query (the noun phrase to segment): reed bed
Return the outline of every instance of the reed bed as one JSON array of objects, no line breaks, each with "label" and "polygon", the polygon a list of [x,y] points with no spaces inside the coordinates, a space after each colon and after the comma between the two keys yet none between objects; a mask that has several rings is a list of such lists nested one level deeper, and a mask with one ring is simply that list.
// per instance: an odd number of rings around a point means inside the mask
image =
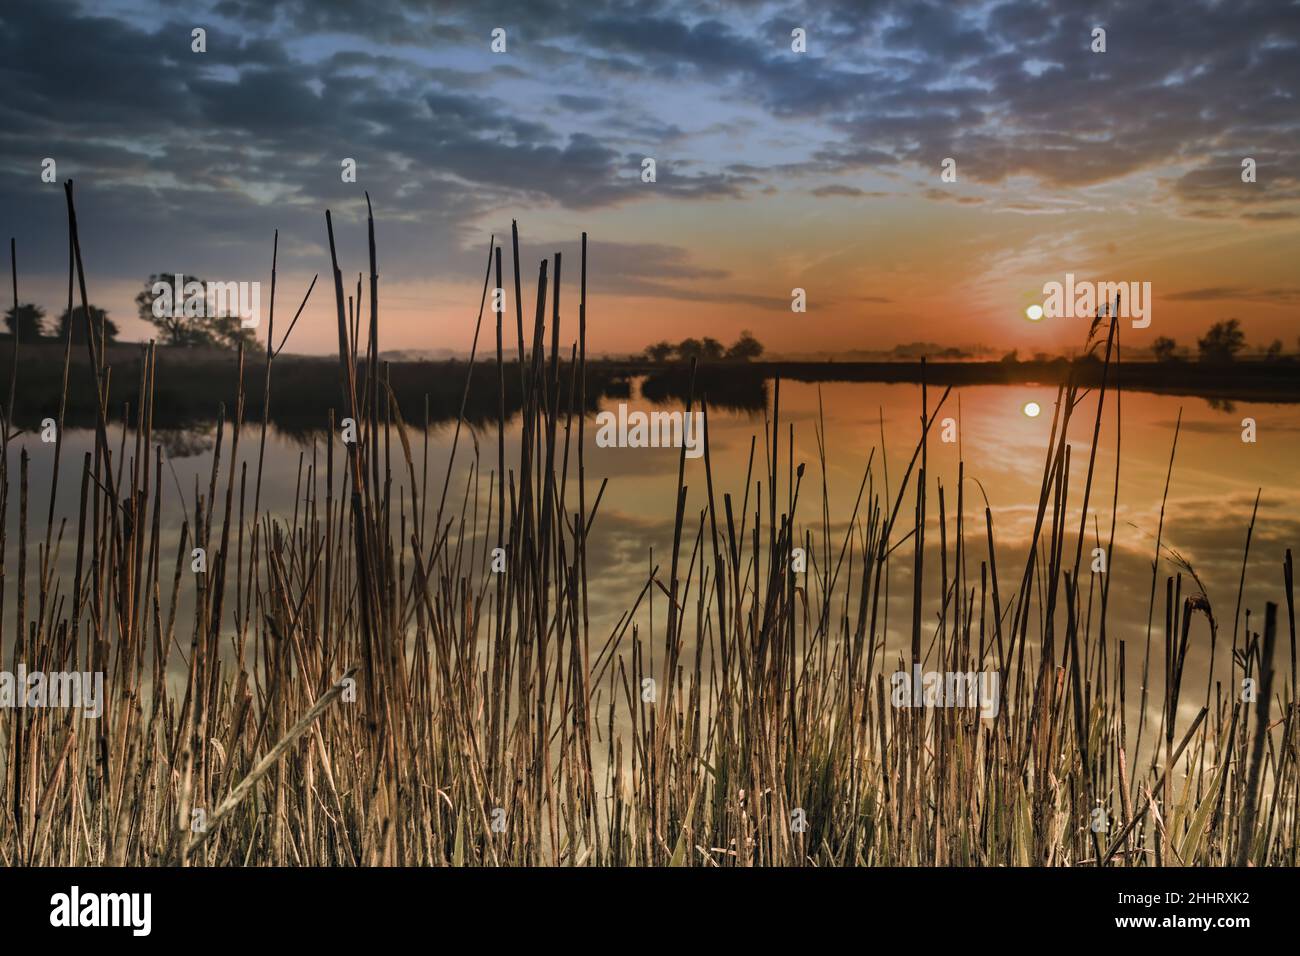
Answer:
[{"label": "reed bed", "polygon": [[[706,436],[702,483],[687,489],[685,450],[679,458],[673,549],[629,591],[626,614],[608,631],[593,628],[588,597],[588,542],[598,530],[606,484],[587,475],[584,411],[588,409],[586,236],[582,243],[576,328],[561,320],[562,256],[541,262],[528,295],[512,229],[513,276],[503,276],[503,249],[490,246],[473,342],[496,363],[468,366],[447,471],[429,475],[428,409],[401,408],[382,363],[375,219],[369,215],[369,281],[346,288],[327,212],[338,335],[338,391],[323,421],[333,436],[351,418],[357,440],[327,442],[299,473],[293,514],[271,514],[260,501],[276,351],[274,253],[268,341],[255,402],[245,402],[246,355],[232,366],[234,404],[219,409],[210,477],[188,506],[176,503],[152,429],[156,352],[146,349],[126,407],[94,328],[58,407],[60,427],[70,394],[93,398],[95,446],[81,461],[61,461],[61,426],[50,475],[32,476],[26,451],[0,475],[0,655],[13,669],[104,672],[106,700],[99,718],[64,709],[0,710],[0,861],[6,865],[993,866],[1296,865],[1297,839],[1296,647],[1292,555],[1284,554],[1276,584],[1286,607],[1232,616],[1231,669],[1194,688],[1182,681],[1189,648],[1228,640],[1226,609],[1212,607],[1190,566],[1169,574],[1158,539],[1151,568],[1151,623],[1145,636],[1108,633],[1109,576],[1092,572],[1084,554],[1115,542],[1096,522],[1116,505],[1091,497],[1102,415],[1120,412],[1118,322],[1100,315],[1088,344],[1106,368],[1099,388],[1061,385],[1043,466],[1033,534],[1020,562],[998,566],[992,509],[967,502],[963,463],[950,485],[930,472],[926,446],[952,395],[923,387],[916,443],[902,481],[888,488],[883,461],[870,452],[847,526],[832,525],[823,430],[816,462],[795,462],[792,424],[782,421],[778,380],[742,488],[717,488]],[[952,672],[996,670],[1002,677],[996,718],[968,709],[893,707],[888,675],[913,666]],[[471,441],[461,426],[473,376],[494,376],[496,442]],[[906,653],[886,652],[890,567],[912,593]],[[30,481],[80,483],[76,516],[29,513]],[[70,182],[68,304],[88,302]],[[7,446],[15,433],[19,345],[1,423]],[[1091,450],[1084,485],[1069,487],[1075,433]],[[174,551],[163,541],[163,512],[186,511]],[[512,308],[484,311],[490,287],[513,289]],[[690,386],[685,407],[708,414],[708,396]],[[1088,391],[1097,392],[1091,421],[1074,415]],[[57,571],[69,550],[76,555],[71,581]],[[807,573],[792,569],[793,548],[806,550]],[[193,548],[205,549],[206,571],[191,571]],[[1247,676],[1259,686],[1253,702],[1238,691]],[[492,571],[492,548],[505,551],[505,572]],[[922,597],[941,596],[935,619]]]}]

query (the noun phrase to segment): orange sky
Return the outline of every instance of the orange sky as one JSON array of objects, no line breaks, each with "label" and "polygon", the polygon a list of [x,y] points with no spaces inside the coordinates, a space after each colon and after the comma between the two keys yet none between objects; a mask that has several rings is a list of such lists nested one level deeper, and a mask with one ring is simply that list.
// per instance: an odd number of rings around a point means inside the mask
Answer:
[{"label": "orange sky", "polygon": [[[1187,216],[1171,203],[1130,201],[1134,185],[1092,189],[1079,198],[959,184],[942,187],[977,204],[910,196],[826,200],[799,190],[745,200],[718,200],[711,204],[649,203],[581,216],[542,214],[521,219],[526,248],[525,313],[530,312],[541,244],[527,241],[529,231],[551,236],[586,229],[589,234],[589,348],[596,352],[636,352],[654,340],[710,335],[727,343],[748,328],[775,354],[834,354],[851,349],[875,350],[918,341],[1033,354],[1078,348],[1085,324],[1072,318],[1027,322],[1024,308],[1043,299],[1042,286],[1073,271],[1077,280],[1151,282],[1153,319],[1148,329],[1121,328],[1125,346],[1146,349],[1160,335],[1191,348],[1212,322],[1239,317],[1251,347],[1281,339],[1287,352],[1296,350],[1300,327],[1300,287],[1296,282],[1300,232],[1292,221],[1205,220]],[[384,348],[469,350],[481,288],[481,275],[466,282],[381,280]],[[679,298],[601,291],[599,278],[607,233],[629,242],[684,247],[694,267],[720,276],[664,280]],[[293,351],[327,351],[335,348],[333,289],[321,281],[292,341]],[[562,335],[566,342],[577,332],[578,264],[567,243],[562,276]],[[282,283],[283,296],[297,298],[311,277],[299,274]],[[798,315],[789,308],[793,288],[806,290],[808,311]],[[511,287],[508,245],[505,255],[508,291]],[[513,324],[513,291],[506,317]]]}]

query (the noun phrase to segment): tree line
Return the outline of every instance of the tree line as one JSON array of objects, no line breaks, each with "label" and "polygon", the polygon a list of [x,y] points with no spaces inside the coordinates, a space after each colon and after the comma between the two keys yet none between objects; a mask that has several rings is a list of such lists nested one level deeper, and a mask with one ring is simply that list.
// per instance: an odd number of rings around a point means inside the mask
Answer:
[{"label": "tree line", "polygon": [[760,357],[764,351],[764,347],[749,330],[743,330],[733,345],[727,346],[712,337],[686,338],[675,344],[663,340],[644,349],[644,357],[655,363],[663,363],[673,359],[688,361],[693,358],[702,361],[748,361]]},{"label": "tree line", "polygon": [[[247,348],[256,343],[255,335],[251,329],[241,327],[240,319],[233,314],[193,315],[154,314],[154,285],[159,282],[172,283],[172,274],[154,274],[149,277],[135,299],[139,319],[153,325],[157,331],[156,340],[164,346],[220,348],[234,351],[242,341]],[[5,312],[5,326],[11,336],[17,335],[19,342],[67,341],[70,323],[72,342],[85,344],[87,330],[86,311],[81,305],[62,310],[56,319],[48,322],[46,309],[30,301],[10,308]],[[97,336],[107,343],[116,342],[120,331],[104,308],[89,304],[89,314]],[[182,283],[199,282],[206,288],[208,284],[204,280],[182,275]]]},{"label": "tree line", "polygon": [[[1200,362],[1221,363],[1231,362],[1245,348],[1246,340],[1238,319],[1233,318],[1214,323],[1203,337],[1197,339],[1197,351]],[[1180,361],[1177,342],[1172,337],[1160,336],[1152,344],[1152,351],[1157,361],[1164,362]],[[1265,360],[1275,361],[1281,358],[1284,346],[1280,339],[1275,339],[1265,350]]]}]

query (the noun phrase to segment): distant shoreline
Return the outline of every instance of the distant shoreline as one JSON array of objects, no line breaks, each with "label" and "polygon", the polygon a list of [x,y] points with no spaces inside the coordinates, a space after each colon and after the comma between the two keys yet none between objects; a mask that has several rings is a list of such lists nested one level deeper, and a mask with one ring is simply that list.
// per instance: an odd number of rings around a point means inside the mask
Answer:
[{"label": "distant shoreline", "polygon": [[[1103,365],[1100,361],[1057,359],[1044,361],[852,362],[802,362],[700,363],[696,377],[703,382],[724,374],[731,378],[781,379],[803,382],[862,382],[918,384],[923,381],[933,386],[1064,384],[1073,372],[1076,382],[1085,387],[1101,386]],[[1274,361],[1244,360],[1221,364],[1180,361],[1157,362],[1151,361],[1124,362],[1112,368],[1109,385],[1127,390],[1217,399],[1300,403],[1300,363],[1289,357]],[[619,374],[689,377],[689,367],[682,363],[598,361],[591,364]]]},{"label": "distant shoreline", "polygon": [[[693,392],[715,408],[757,412],[770,405],[774,379],[790,382],[849,382],[966,387],[1064,384],[1072,373],[1080,387],[1095,388],[1102,384],[1102,362],[1061,358],[1047,361],[849,362],[702,362],[696,367]],[[1288,357],[1276,360],[1240,360],[1219,365],[1182,361],[1140,361],[1112,365],[1108,387],[1120,386],[1124,391],[1186,396],[1217,402],[1300,403],[1300,362]],[[494,423],[501,407],[493,355],[479,357],[466,395],[464,358],[380,362],[406,421],[435,423],[454,421],[462,409],[469,424]],[[230,413],[237,405],[236,354],[216,349],[157,348],[154,424],[159,427],[185,427],[212,421],[218,402]],[[342,409],[337,360],[333,357],[283,354],[274,361],[269,418],[281,429],[304,434],[326,427],[328,408]],[[584,380],[587,412],[594,412],[602,401],[632,398],[632,379],[639,379],[641,397],[658,404],[682,404],[692,392],[690,365],[623,359],[589,359]],[[58,413],[64,363],[64,347],[53,343],[36,343],[20,346],[14,422],[31,429]],[[111,368],[110,417],[117,420],[125,406],[140,408],[140,344],[114,343],[105,356]],[[65,421],[72,426],[90,426],[95,421],[95,403],[85,346],[73,346]],[[260,349],[244,356],[244,404],[246,421],[261,420],[265,353]],[[521,380],[514,360],[505,378],[504,410],[508,417],[519,408]],[[0,390],[7,395],[12,356],[8,342],[0,341]],[[561,388],[571,386],[570,363],[562,360]],[[358,382],[365,381],[364,360],[358,371]]]}]

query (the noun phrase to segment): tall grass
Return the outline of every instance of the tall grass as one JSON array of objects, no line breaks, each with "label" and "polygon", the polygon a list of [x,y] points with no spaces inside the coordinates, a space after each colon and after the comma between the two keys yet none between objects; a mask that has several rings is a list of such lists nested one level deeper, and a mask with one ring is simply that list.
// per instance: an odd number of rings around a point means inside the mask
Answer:
[{"label": "tall grass", "polygon": [[[327,212],[339,348],[337,404],[321,416],[334,434],[345,417],[356,423],[355,443],[331,442],[299,472],[292,515],[264,512],[260,494],[275,355],[273,291],[253,475],[245,459],[245,355],[232,366],[234,403],[219,412],[210,475],[185,515],[174,552],[164,542],[162,514],[174,508],[152,429],[156,354],[147,349],[118,429],[113,376],[94,328],[78,381],[64,381],[58,424],[69,392],[93,395],[96,445],[70,471],[81,490],[76,519],[54,515],[62,445],[55,446],[44,535],[29,513],[29,457],[0,458],[0,510],[17,523],[18,543],[0,540],[17,607],[0,610],[0,655],[15,670],[103,670],[107,700],[98,719],[58,708],[0,710],[3,762],[0,861],[7,865],[1005,865],[1296,864],[1297,860],[1296,652],[1292,561],[1288,550],[1279,579],[1290,637],[1290,672],[1273,673],[1279,608],[1267,603],[1262,635],[1233,621],[1231,672],[1202,688],[1184,687],[1183,668],[1194,642],[1219,641],[1221,623],[1190,567],[1162,578],[1161,543],[1152,566],[1152,607],[1164,615],[1140,649],[1106,628],[1110,578],[1088,570],[1083,542],[1103,542],[1091,498],[1102,416],[1119,403],[1118,323],[1100,316],[1093,348],[1105,366],[1092,421],[1075,421],[1087,388],[1060,387],[1024,564],[998,567],[992,508],[965,501],[964,462],[950,486],[930,472],[927,443],[952,394],[923,388],[918,436],[901,481],[892,488],[870,452],[845,530],[832,525],[824,426],[817,424],[817,461],[796,463],[792,424],[782,421],[779,382],[741,487],[720,487],[706,439],[702,487],[687,488],[685,449],[679,458],[672,552],[631,590],[628,610],[608,632],[592,631],[587,560],[607,484],[586,475],[586,240],[583,236],[576,334],[562,316],[560,255],[538,267],[534,297],[526,300],[516,231],[512,231],[513,314],[483,310],[490,284],[505,289],[501,248],[490,246],[473,346],[494,353],[495,379],[469,362],[448,467],[429,484],[428,413],[400,407],[381,361],[376,227],[369,217],[369,285],[346,289]],[[986,721],[971,709],[893,707],[888,674],[916,663],[940,672],[996,669],[1002,676],[998,715]],[[912,585],[907,660],[885,651],[891,564]],[[459,425],[472,388],[495,395],[497,446],[468,444]],[[68,300],[88,301],[70,182]],[[1151,702],[1156,743],[1143,748],[1153,639],[1164,699]],[[1069,487],[1075,433],[1092,427],[1084,486]],[[22,398],[12,376],[2,426],[7,446]],[[1138,727],[1130,726],[1130,669],[1142,675]],[[191,549],[206,549],[207,572],[191,573]],[[56,571],[68,549],[76,554],[71,582]],[[940,595],[937,621],[923,607],[923,590]],[[185,589],[194,589],[192,621],[178,615]],[[506,572],[492,573],[492,546],[505,550]],[[807,552],[806,576],[791,568],[793,548]],[[1238,693],[1244,676],[1258,682],[1254,703]],[[710,408],[689,384],[687,411]],[[939,529],[938,567],[925,537]],[[1110,825],[1090,827],[1100,807]]]}]

